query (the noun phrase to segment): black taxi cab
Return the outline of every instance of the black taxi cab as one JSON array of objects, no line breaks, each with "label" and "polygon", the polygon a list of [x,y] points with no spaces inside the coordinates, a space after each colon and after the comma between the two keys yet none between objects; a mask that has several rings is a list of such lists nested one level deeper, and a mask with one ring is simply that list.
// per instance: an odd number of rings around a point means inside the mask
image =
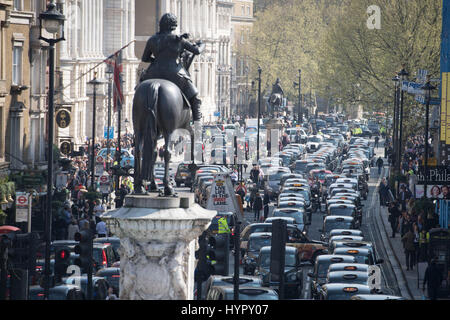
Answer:
[{"label": "black taxi cab", "polygon": [[337,248],[332,252],[335,254],[346,255],[350,255],[355,257],[357,263],[361,263],[371,265],[379,264],[380,262],[376,260],[373,251],[369,249],[363,248],[344,248],[340,247],[342,248]]},{"label": "black taxi cab", "polygon": [[[379,264],[383,263],[385,259],[381,259],[377,257],[376,251],[372,242],[367,241],[347,240],[335,240],[333,244],[329,246],[329,250],[333,252],[339,249],[343,252],[346,250],[359,250],[361,249],[368,250],[368,252],[364,251],[355,251],[344,253],[346,254],[350,254],[361,257],[357,259],[362,261],[368,259],[370,265]],[[366,263],[365,261],[361,263]]]},{"label": "black taxi cab", "polygon": [[316,256],[313,272],[306,274],[312,279],[311,284],[311,294],[312,298],[317,299],[319,296],[320,291],[320,287],[326,283],[326,279],[329,267],[335,263],[355,263],[356,259],[352,256],[346,255],[337,255],[326,254],[322,255]]},{"label": "black taxi cab", "polygon": [[363,233],[361,230],[357,229],[332,229],[334,230],[330,231],[329,236],[331,237],[339,235],[352,236],[359,236],[363,237]]},{"label": "black taxi cab", "polygon": [[334,241],[348,240],[355,241],[363,241],[364,238],[362,236],[350,235],[334,235],[336,236],[331,236],[329,239],[329,245],[332,246]]},{"label": "black taxi cab", "polygon": [[[208,296],[208,292],[214,287],[221,286],[234,285],[234,276],[211,275],[206,282],[204,293],[204,297]],[[262,287],[262,278],[255,276],[251,276],[239,275],[239,285],[242,287],[253,287],[258,288]]]},{"label": "black taxi cab", "polygon": [[369,276],[370,276],[368,272],[344,271],[329,271],[327,275],[326,282],[327,284],[332,283],[361,284],[365,285],[369,285],[369,280],[370,282]]},{"label": "black taxi cab", "polygon": [[335,263],[331,265],[330,264],[328,271],[329,272],[343,271],[358,272],[364,272],[369,273],[370,269],[369,265],[365,264],[355,263]]},{"label": "black taxi cab", "polygon": [[268,232],[257,232],[251,234],[248,241],[247,245],[247,249],[244,255],[243,262],[243,270],[245,275],[253,275],[257,265],[257,261],[259,256],[260,250],[262,247],[271,245],[272,233]]},{"label": "black taxi cab", "polygon": [[[284,298],[292,298],[296,299],[300,297],[302,290],[303,271],[299,256],[295,247],[287,246],[286,245],[285,250],[284,286]],[[277,291],[279,287],[279,281],[273,281],[270,271],[271,257],[271,247],[269,246],[261,248],[256,268],[255,275],[259,275],[262,279],[262,283],[264,287],[269,287]]]},{"label": "black taxi cab", "polygon": [[371,290],[369,286],[360,284],[333,283],[328,284],[324,284],[321,288],[318,299],[321,300],[350,300],[352,296],[359,294],[370,294]]},{"label": "black taxi cab", "polygon": [[323,241],[328,242],[329,238],[329,233],[334,229],[356,229],[356,223],[354,218],[353,217],[341,216],[326,216],[323,221],[323,225],[322,229],[319,229],[319,232],[321,232],[320,240]]}]

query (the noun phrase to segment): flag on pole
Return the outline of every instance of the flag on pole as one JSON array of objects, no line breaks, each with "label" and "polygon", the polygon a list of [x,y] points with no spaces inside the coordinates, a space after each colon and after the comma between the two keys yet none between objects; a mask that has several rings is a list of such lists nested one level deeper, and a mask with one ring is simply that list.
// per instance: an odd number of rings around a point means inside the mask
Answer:
[{"label": "flag on pole", "polygon": [[123,68],[122,61],[122,51],[120,50],[113,54],[110,59],[105,60],[105,62],[113,67],[113,94],[114,108],[114,112],[120,111],[122,107],[124,100],[123,92],[122,75]]}]

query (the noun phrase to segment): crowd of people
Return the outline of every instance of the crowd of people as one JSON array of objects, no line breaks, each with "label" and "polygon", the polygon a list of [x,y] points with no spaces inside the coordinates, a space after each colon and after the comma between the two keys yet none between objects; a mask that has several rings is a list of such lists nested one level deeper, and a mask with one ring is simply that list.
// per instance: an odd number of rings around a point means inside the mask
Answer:
[{"label": "crowd of people", "polygon": [[[90,156],[91,144],[84,145],[84,155],[79,155],[71,158],[72,162],[72,169],[69,173],[66,185],[58,188],[59,194],[66,194],[63,206],[55,208],[56,212],[53,221],[53,234],[54,240],[73,240],[75,233],[83,229],[90,228],[97,237],[107,237],[109,233],[104,222],[99,217],[109,206],[111,198],[109,193],[103,193],[101,198],[93,201],[86,196],[92,188],[91,183]],[[126,177],[121,177],[117,191],[113,193],[115,194],[115,207],[122,207],[125,196],[132,191],[132,184],[130,179]],[[131,134],[125,134],[121,136],[121,148],[132,151],[133,141]],[[95,145],[95,155],[102,149],[107,147],[108,139],[98,139]],[[110,139],[109,144],[110,148],[115,150],[118,141]],[[94,190],[99,191],[99,182],[96,180]],[[111,189],[115,190],[115,181],[112,181]]]}]

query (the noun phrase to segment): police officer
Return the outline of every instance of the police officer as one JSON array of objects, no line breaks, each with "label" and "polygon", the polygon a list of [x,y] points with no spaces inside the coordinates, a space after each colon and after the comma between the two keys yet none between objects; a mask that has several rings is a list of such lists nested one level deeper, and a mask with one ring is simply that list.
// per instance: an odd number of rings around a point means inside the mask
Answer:
[{"label": "police officer", "polygon": [[231,229],[230,231],[227,221],[227,219],[226,218],[222,216],[218,221],[218,233],[220,234],[227,233],[231,233]]}]

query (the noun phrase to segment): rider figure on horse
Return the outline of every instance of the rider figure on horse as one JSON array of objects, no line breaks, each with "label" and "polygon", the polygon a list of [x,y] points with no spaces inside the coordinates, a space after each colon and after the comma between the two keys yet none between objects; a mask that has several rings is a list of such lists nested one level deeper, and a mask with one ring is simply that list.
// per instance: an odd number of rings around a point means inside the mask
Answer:
[{"label": "rider figure on horse", "polygon": [[161,18],[159,23],[160,31],[148,39],[141,61],[151,63],[141,77],[140,81],[158,78],[168,80],[176,84],[190,103],[192,110],[193,121],[200,121],[202,116],[200,111],[201,101],[197,97],[198,91],[191,79],[187,69],[190,65],[184,66],[182,56],[188,51],[195,55],[200,55],[205,46],[200,42],[195,44],[188,41],[188,35],[183,33],[182,37],[172,33],[177,27],[177,20],[176,16],[170,13],[166,13]]},{"label": "rider figure on horse", "polygon": [[274,110],[278,111],[281,106],[283,102],[284,92],[280,84],[281,82],[279,78],[277,78],[275,84],[272,85],[272,90],[269,101],[271,105]]},{"label": "rider figure on horse", "polygon": [[275,94],[281,94],[283,98],[284,96],[284,92],[281,86],[281,80],[278,78],[277,77],[275,84],[273,84],[272,89],[272,95]]}]

